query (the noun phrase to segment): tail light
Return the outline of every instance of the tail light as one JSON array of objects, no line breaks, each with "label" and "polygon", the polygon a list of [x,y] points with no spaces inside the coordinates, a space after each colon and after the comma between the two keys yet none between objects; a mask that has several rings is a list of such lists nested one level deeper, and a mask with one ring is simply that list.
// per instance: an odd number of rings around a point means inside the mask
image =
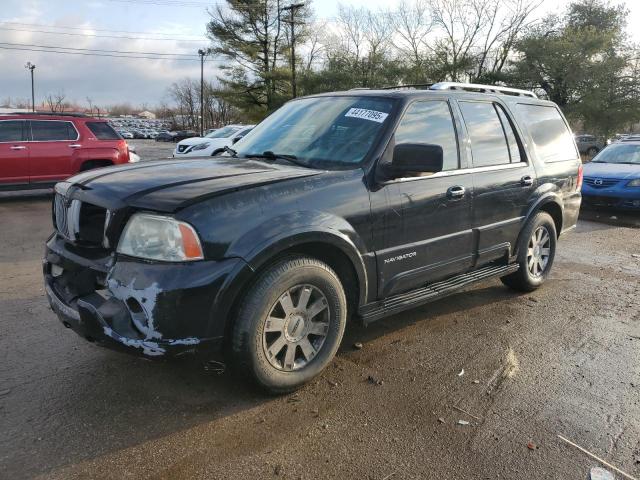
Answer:
[{"label": "tail light", "polygon": [[576,190],[580,190],[582,186],[583,182],[583,167],[582,162],[579,166],[577,179],[577,183]]},{"label": "tail light", "polygon": [[121,163],[128,163],[130,158],[129,154],[129,150],[127,142],[123,139],[117,141],[117,148],[119,152],[121,161]]}]

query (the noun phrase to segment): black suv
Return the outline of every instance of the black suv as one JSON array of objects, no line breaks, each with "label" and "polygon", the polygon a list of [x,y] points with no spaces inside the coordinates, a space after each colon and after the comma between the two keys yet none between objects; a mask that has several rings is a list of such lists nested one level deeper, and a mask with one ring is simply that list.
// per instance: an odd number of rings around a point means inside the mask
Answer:
[{"label": "black suv", "polygon": [[544,283],[553,263],[558,235],[575,227],[581,200],[581,163],[571,131],[557,106],[526,91],[490,86],[443,83],[423,89],[358,90],[305,97],[286,103],[220,157],[146,163],[82,173],[56,186],[53,214],[55,232],[47,241],[44,272],[47,297],[62,323],[90,341],[116,349],[160,357],[194,352],[213,359],[219,351],[269,391],[282,392],[297,388],[321,372],[335,356],[350,316],[367,323],[446,295],[479,280],[496,277],[517,290],[530,291]]}]

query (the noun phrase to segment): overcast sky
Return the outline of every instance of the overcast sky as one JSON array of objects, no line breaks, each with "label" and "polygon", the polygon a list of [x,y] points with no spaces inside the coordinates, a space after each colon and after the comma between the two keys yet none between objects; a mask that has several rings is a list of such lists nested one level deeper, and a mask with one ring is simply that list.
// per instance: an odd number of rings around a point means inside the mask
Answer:
[{"label": "overcast sky", "polygon": [[[47,93],[64,92],[68,99],[85,104],[88,96],[98,105],[127,102],[137,105],[155,105],[165,98],[167,87],[173,82],[185,77],[199,77],[199,64],[197,60],[157,60],[130,58],[115,58],[58,54],[33,51],[17,51],[2,49],[6,47],[36,50],[40,48],[28,45],[59,46],[77,49],[97,49],[136,52],[161,52],[192,54],[207,43],[204,34],[207,17],[204,5],[222,1],[186,0],[0,0],[2,4],[0,11],[0,101],[8,97],[25,99],[31,97],[28,71],[23,67],[28,60],[36,65],[36,102],[42,101]],[[374,8],[393,5],[397,0],[317,0],[313,2],[317,17],[328,18],[336,15],[339,3]],[[627,0],[627,6],[631,11],[629,25],[640,25],[640,1]],[[546,0],[540,13],[563,8],[570,0]],[[208,61],[204,74],[210,78],[215,77],[217,61]],[[127,36],[132,38],[113,38],[109,36]],[[43,32],[64,32],[64,35]]]}]

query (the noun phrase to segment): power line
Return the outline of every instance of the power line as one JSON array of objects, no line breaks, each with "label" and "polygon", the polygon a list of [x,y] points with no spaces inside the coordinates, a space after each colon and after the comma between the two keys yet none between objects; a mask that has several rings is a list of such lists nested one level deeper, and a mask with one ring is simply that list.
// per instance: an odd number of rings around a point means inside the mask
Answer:
[{"label": "power line", "polygon": [[14,43],[6,42],[0,42],[0,44],[19,47],[31,47],[47,49],[67,50],[94,53],[96,52],[101,53],[128,54],[153,55],[154,56],[175,56],[195,58],[197,54],[173,53],[150,52],[130,51],[111,50],[99,49],[75,48],[71,47],[57,46],[33,44]]},{"label": "power line", "polygon": [[198,58],[164,57],[141,56],[109,54],[105,53],[90,53],[84,52],[64,51],[52,50],[37,48],[3,46],[0,42],[0,49],[5,50],[38,52],[73,55],[97,57],[127,58],[138,59],[160,60],[181,61],[198,61]]},{"label": "power line", "polygon": [[51,25],[32,23],[25,23],[5,21],[0,21],[0,24],[47,28],[58,29],[79,30],[83,31],[90,30],[99,32],[132,34],[153,35],[163,35],[182,36],[199,37],[199,35],[179,34],[156,32],[147,32],[123,30],[100,29],[92,27],[63,26],[59,25]]},{"label": "power line", "polygon": [[131,0],[107,0],[109,1],[119,3],[135,4],[146,5],[169,6],[193,7],[200,8],[205,8],[216,5],[216,2],[207,3],[203,2],[190,1],[176,0],[177,1],[169,0],[139,0],[135,1]]},{"label": "power line", "polygon": [[58,32],[28,29],[20,29],[8,27],[0,27],[0,30],[23,32],[39,33],[56,35],[90,37],[122,39],[143,40],[154,41],[171,41],[189,43],[200,43],[205,40],[170,38],[161,38],[141,37],[117,35],[107,35],[83,33],[65,32]]}]

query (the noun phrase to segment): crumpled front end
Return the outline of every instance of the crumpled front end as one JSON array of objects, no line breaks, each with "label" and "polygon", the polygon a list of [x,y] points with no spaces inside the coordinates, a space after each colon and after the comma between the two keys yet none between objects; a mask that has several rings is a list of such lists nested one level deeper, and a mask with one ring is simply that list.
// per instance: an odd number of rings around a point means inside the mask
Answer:
[{"label": "crumpled front end", "polygon": [[230,274],[242,260],[238,259],[184,263],[152,263],[117,255],[101,249],[85,248],[68,243],[58,233],[48,240],[43,265],[46,295],[52,308],[63,324],[84,338],[101,346],[149,357],[163,357],[199,352],[213,355],[221,349],[222,337],[215,325],[217,319],[211,318],[215,299]]}]

